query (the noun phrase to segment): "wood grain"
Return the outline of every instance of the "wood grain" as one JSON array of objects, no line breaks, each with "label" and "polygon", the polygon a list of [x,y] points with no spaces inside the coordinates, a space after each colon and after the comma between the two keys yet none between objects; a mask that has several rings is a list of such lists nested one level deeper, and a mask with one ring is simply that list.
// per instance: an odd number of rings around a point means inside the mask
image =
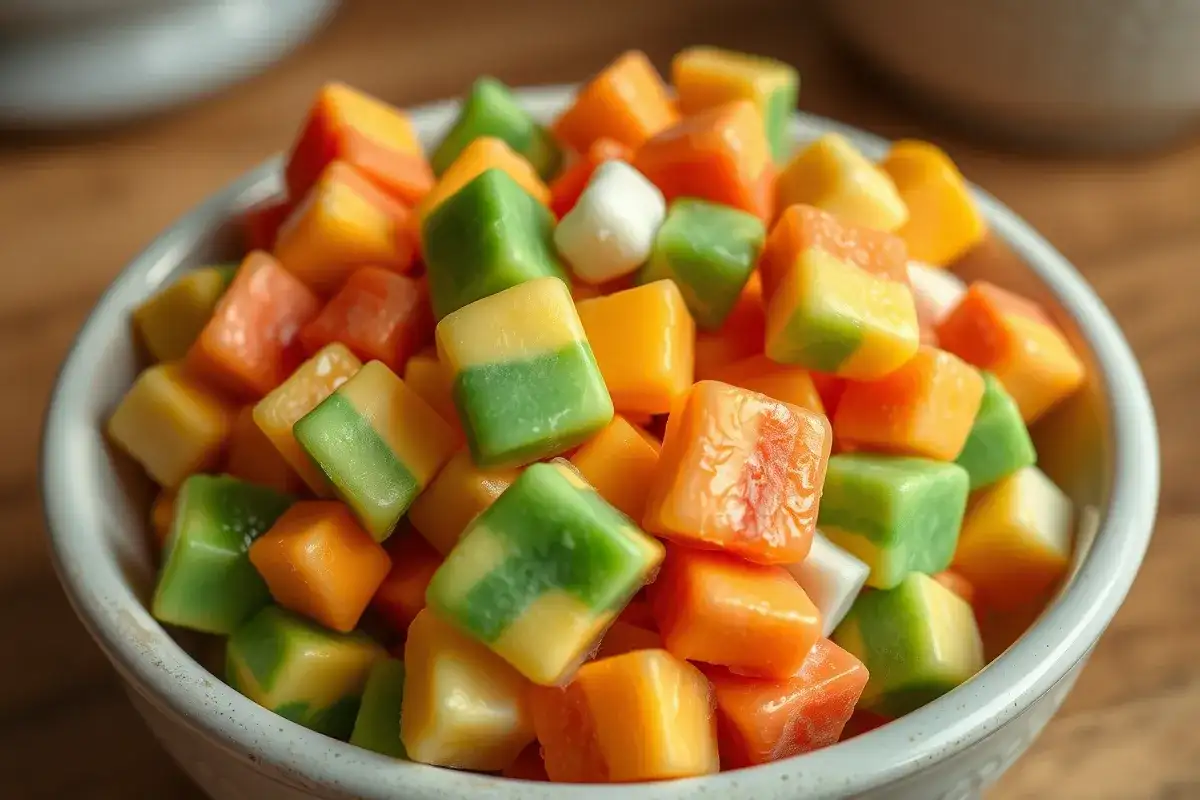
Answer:
[{"label": "wood grain", "polygon": [[0,294],[0,374],[6,378],[0,417],[7,457],[0,460],[0,503],[6,530],[0,538],[0,629],[9,658],[0,659],[0,770],[9,796],[35,798],[199,797],[142,728],[102,657],[75,620],[45,558],[35,480],[38,425],[57,366],[92,302],[121,268],[156,232],[221,185],[288,143],[314,87],[329,77],[346,80],[404,106],[460,92],[481,71],[515,84],[578,80],[625,47],[641,47],[662,67],[681,45],[705,42],[774,55],[801,66],[803,107],[891,136],[920,136],[943,143],[970,176],[1034,223],[1076,263],[1114,311],[1141,361],[1155,399],[1163,441],[1164,482],[1159,527],[1141,576],[1068,701],[1036,746],[994,789],[991,798],[1200,798],[1200,589],[1195,573],[1200,560],[1200,495],[1195,494],[1200,428],[1193,401],[1200,389],[1200,326],[1195,308],[1200,288],[1200,202],[1200,144],[1137,160],[1060,159],[1005,153],[972,144],[904,105],[849,65],[798,3],[785,0],[695,0],[687,5],[621,0],[582,2],[447,0],[430,4],[354,0],[318,39],[263,76],[183,111],[117,129],[58,135],[0,134],[0,217],[3,221],[5,291]]}]

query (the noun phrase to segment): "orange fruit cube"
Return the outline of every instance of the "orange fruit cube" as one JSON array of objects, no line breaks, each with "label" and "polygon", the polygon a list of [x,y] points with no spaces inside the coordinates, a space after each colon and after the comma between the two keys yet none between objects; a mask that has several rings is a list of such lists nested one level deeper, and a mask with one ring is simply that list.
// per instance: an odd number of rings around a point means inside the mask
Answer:
[{"label": "orange fruit cube", "polygon": [[607,138],[633,149],[678,121],[678,111],[669,97],[662,78],[642,51],[629,51],[619,56],[579,91],[572,105],[554,123],[553,132],[560,142],[580,153],[586,153],[597,140]]},{"label": "orange fruit cube", "polygon": [[714,379],[748,390],[758,392],[776,400],[823,414],[825,409],[810,372],[802,368],[775,362],[763,355],[756,355],[722,367],[714,374]]},{"label": "orange fruit cube", "polygon": [[286,494],[293,494],[304,491],[305,484],[254,420],[254,406],[249,405],[242,408],[235,420],[231,429],[224,468],[227,474],[257,485],[269,487]]},{"label": "orange fruit cube", "polygon": [[577,450],[570,459],[583,478],[606,500],[633,520],[640,520],[644,511],[648,490],[658,464],[661,444],[618,414],[612,422]]},{"label": "orange fruit cube", "polygon": [[411,529],[393,535],[387,542],[385,548],[391,560],[391,568],[378,587],[371,601],[371,607],[388,627],[399,633],[404,633],[420,611],[425,607],[425,594],[431,578],[443,561],[443,557]]}]

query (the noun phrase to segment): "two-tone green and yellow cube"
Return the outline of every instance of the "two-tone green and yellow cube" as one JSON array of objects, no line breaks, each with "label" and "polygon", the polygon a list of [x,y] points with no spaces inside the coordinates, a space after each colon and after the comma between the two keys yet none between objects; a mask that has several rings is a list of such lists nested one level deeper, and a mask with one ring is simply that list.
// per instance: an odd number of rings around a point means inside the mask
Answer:
[{"label": "two-tone green and yellow cube", "polygon": [[458,435],[445,420],[382,363],[372,360],[297,422],[292,430],[296,440],[328,480],[338,498],[345,502],[376,541],[385,540],[422,490],[459,447]]},{"label": "two-tone green and yellow cube", "polygon": [[561,453],[579,444],[604,427],[613,418],[613,404],[566,284],[555,277],[528,281],[472,303],[443,318],[436,329],[439,360],[452,372],[454,397],[475,463],[482,467],[517,466]]},{"label": "two-tone green and yellow cube", "polygon": [[551,686],[567,679],[632,596],[644,585],[664,557],[664,547],[604,500],[565,461],[530,465],[498,500],[477,517],[431,580],[427,593],[428,608],[492,650],[534,683]]}]

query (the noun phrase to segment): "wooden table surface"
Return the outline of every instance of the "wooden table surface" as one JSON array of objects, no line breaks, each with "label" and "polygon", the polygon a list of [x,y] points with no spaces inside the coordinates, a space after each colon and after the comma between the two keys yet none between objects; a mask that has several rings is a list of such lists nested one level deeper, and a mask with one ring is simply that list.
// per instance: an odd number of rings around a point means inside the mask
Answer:
[{"label": "wooden table surface", "polygon": [[0,460],[0,643],[9,655],[0,659],[0,772],[9,798],[199,798],[141,725],[104,660],[75,619],[46,559],[36,480],[39,423],[58,364],[94,300],[125,263],[179,214],[289,141],[316,86],[327,78],[341,78],[403,106],[462,92],[476,74],[487,71],[514,85],[579,80],[626,47],[641,47],[663,68],[675,50],[698,41],[769,54],[797,64],[803,73],[802,107],[893,137],[908,135],[933,139],[948,148],[967,174],[1031,221],[1075,263],[1114,311],[1145,368],[1163,433],[1163,489],[1157,534],[1134,589],[1062,710],[1032,750],[989,796],[993,798],[1200,798],[1200,579],[1200,501],[1195,493],[1200,418],[1187,398],[1200,390],[1200,327],[1196,307],[1200,281],[1200,142],[1150,157],[1121,160],[1024,157],[973,145],[900,103],[853,69],[791,0],[692,0],[682,18],[677,4],[619,0],[592,2],[446,0],[433,4],[354,0],[318,39],[266,74],[190,109],[113,130],[52,136],[0,135],[0,244],[6,288],[0,295],[0,372],[8,388],[0,396],[0,424],[7,457]]}]

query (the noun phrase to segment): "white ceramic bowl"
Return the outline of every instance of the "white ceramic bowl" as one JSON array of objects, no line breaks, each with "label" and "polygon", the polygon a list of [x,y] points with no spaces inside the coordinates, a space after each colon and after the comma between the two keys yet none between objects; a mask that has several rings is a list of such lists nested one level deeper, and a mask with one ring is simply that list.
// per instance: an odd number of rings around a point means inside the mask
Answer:
[{"label": "white ceramic bowl", "polygon": [[[1064,698],[1078,671],[1123,599],[1142,558],[1152,530],[1158,493],[1158,450],[1153,411],[1139,368],[1109,313],[1073,268],[1031,228],[983,191],[976,195],[993,229],[1028,264],[991,277],[1033,293],[1047,305],[1090,364],[1092,379],[1085,391],[1048,421],[1049,433],[1072,440],[1042,461],[1080,505],[1103,509],[1080,551],[1073,582],[1031,631],[969,683],[897,722],[826,750],[762,767],[695,780],[614,787],[574,787],[516,782],[391,760],[312,733],[253,704],[204,670],[152,619],[145,606],[155,577],[145,531],[150,486],[106,446],[101,426],[137,372],[128,314],[139,301],[189,267],[236,255],[237,233],[228,222],[240,211],[277,190],[279,161],[270,162],[216,195],[165,232],[121,274],[89,317],[63,367],[46,420],[42,464],[43,494],[54,560],[63,586],[81,619],[122,676],[133,702],[168,751],[195,780],[218,800],[298,800],[302,798],[446,798],[626,800],[686,797],[775,799],[867,797],[894,800],[953,800],[972,797],[1021,755]],[[798,115],[793,125],[798,141],[828,130],[841,130],[874,157],[884,152],[884,141],[820,118]],[[570,97],[569,87],[521,91],[522,103],[541,119],[549,119]],[[452,102],[415,110],[413,118],[426,144],[436,139],[454,115]],[[1050,458],[1055,454],[1078,454],[1078,459]]]}]

